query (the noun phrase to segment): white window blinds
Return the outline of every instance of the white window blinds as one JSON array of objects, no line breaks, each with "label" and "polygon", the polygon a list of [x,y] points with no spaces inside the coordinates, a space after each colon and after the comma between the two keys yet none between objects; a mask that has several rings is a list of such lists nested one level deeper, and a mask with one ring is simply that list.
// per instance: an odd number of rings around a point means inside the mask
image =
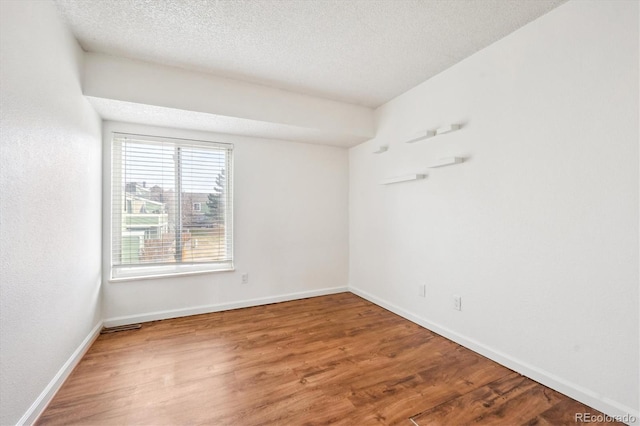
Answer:
[{"label": "white window blinds", "polygon": [[112,278],[160,275],[187,272],[226,270],[233,268],[232,247],[232,145],[217,143],[124,134],[114,134],[112,146]]}]

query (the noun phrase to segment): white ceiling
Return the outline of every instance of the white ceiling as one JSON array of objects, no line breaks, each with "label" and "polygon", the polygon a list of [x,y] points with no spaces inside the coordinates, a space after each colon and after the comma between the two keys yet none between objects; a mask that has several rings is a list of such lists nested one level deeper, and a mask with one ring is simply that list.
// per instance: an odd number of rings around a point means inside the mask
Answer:
[{"label": "white ceiling", "polygon": [[155,0],[54,0],[84,50],[143,60],[195,70],[315,96],[371,107],[377,107],[496,41],[561,4],[565,0]]}]

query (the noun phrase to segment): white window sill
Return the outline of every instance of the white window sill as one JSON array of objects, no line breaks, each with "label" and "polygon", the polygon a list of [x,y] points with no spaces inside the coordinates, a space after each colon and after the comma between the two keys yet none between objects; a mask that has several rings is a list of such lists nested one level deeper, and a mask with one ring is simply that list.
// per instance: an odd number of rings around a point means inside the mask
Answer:
[{"label": "white window sill", "polygon": [[202,269],[178,271],[170,271],[164,272],[155,267],[150,270],[138,271],[131,275],[126,273],[121,276],[113,277],[109,278],[109,282],[123,282],[143,280],[181,277],[186,276],[208,274],[212,274],[222,272],[232,272],[236,270],[233,266],[219,269]]}]

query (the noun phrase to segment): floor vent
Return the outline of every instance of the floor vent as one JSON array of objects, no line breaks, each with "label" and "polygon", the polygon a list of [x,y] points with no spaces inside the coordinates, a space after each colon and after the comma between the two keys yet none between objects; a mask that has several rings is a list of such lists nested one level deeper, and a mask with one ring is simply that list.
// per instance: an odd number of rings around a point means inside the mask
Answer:
[{"label": "floor vent", "polygon": [[140,329],[141,328],[141,324],[137,323],[139,324],[132,324],[119,326],[111,327],[106,327],[101,330],[100,334],[105,334],[123,331],[134,330]]}]

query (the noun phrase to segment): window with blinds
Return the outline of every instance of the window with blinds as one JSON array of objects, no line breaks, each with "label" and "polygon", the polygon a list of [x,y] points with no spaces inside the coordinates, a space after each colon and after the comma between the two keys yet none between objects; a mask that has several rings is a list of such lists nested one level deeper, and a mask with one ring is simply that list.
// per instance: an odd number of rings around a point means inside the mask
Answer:
[{"label": "window with blinds", "polygon": [[112,150],[112,278],[140,277],[169,274],[233,269],[232,188],[232,145],[227,144],[124,134],[113,134]]}]

